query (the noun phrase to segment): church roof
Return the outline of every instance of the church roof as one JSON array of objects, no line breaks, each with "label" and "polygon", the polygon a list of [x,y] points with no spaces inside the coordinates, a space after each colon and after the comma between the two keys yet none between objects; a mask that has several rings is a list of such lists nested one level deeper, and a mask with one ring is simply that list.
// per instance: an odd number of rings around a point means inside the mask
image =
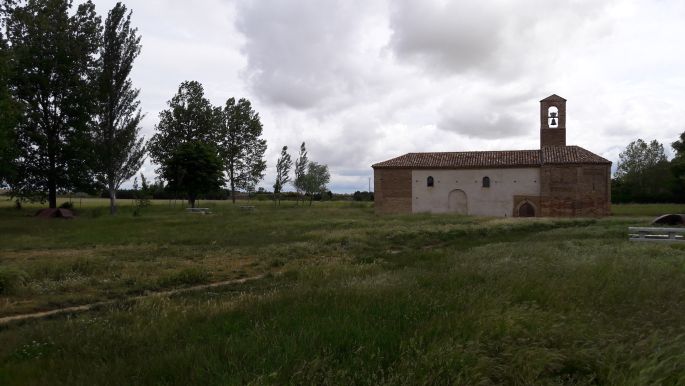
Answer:
[{"label": "church roof", "polygon": [[544,99],[540,101],[542,102],[549,101],[561,101],[566,102],[567,100],[561,97],[556,94],[553,94]]},{"label": "church roof", "polygon": [[399,157],[375,164],[373,168],[446,169],[500,168],[533,167],[539,167],[546,165],[598,164],[611,164],[611,162],[581,147],[575,146],[554,146],[552,147],[544,147],[539,150],[491,151],[465,152],[443,152],[421,153],[409,153]]}]

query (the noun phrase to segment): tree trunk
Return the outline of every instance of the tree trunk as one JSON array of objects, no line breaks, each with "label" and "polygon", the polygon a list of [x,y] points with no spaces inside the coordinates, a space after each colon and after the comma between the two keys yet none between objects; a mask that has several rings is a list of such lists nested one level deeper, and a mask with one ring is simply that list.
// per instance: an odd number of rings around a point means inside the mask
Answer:
[{"label": "tree trunk", "polygon": [[53,209],[57,208],[57,198],[56,187],[54,179],[50,179],[48,182],[48,193],[49,208]]},{"label": "tree trunk", "polygon": [[48,175],[48,182],[47,180],[48,188],[48,194],[49,208],[53,209],[57,208],[57,194],[56,189],[57,191],[56,182],[56,167],[52,157],[50,157],[50,169]]},{"label": "tree trunk", "polygon": [[195,197],[190,196],[188,200],[188,202],[191,207],[191,208],[195,208]]},{"label": "tree trunk", "polygon": [[114,216],[117,212],[116,199],[116,188],[115,190],[111,184],[109,188],[110,208],[110,214]]},{"label": "tree trunk", "polygon": [[231,179],[231,191],[232,203],[234,204],[236,203],[235,192],[235,185],[233,181],[233,179]]}]

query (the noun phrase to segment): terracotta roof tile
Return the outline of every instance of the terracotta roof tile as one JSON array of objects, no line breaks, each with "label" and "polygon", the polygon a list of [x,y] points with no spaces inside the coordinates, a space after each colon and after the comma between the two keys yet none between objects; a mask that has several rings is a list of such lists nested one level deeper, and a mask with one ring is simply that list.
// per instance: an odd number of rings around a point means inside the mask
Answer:
[{"label": "terracotta roof tile", "polygon": [[419,169],[423,168],[440,169],[446,169],[457,168],[462,169],[481,168],[539,167],[545,164],[611,164],[611,162],[578,146],[560,146],[556,147],[545,147],[539,150],[493,151],[467,152],[444,152],[422,153],[409,153],[399,157],[375,164],[372,168],[402,168]]},{"label": "terracotta roof tile", "polygon": [[543,164],[610,164],[612,162],[579,146],[552,146],[550,147],[543,147],[541,151]]}]

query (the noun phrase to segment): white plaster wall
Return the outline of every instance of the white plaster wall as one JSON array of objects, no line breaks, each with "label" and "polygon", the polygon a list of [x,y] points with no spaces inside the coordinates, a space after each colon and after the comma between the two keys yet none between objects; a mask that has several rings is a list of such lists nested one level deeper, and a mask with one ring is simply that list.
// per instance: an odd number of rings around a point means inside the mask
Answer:
[{"label": "white plaster wall", "polygon": [[[435,213],[445,213],[449,212],[448,198],[451,191],[458,189],[462,190],[466,193],[468,204],[468,215],[474,215],[504,217],[513,215],[513,197],[517,195],[529,195],[536,196],[540,194],[540,168],[506,168],[502,169],[470,169],[448,170],[412,170],[412,209],[414,213],[428,212]],[[490,177],[491,183],[490,188],[482,188],[482,179],[486,176]],[[427,179],[431,175],[434,179],[434,188],[427,187]]]}]

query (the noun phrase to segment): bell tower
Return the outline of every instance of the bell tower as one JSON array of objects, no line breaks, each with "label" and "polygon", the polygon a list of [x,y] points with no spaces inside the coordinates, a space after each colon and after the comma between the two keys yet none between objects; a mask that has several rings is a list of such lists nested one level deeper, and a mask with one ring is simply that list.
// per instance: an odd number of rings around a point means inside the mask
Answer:
[{"label": "bell tower", "polygon": [[542,100],[541,99],[540,114],[541,122],[540,141],[541,147],[554,146],[566,146],[566,99],[554,94]]}]

